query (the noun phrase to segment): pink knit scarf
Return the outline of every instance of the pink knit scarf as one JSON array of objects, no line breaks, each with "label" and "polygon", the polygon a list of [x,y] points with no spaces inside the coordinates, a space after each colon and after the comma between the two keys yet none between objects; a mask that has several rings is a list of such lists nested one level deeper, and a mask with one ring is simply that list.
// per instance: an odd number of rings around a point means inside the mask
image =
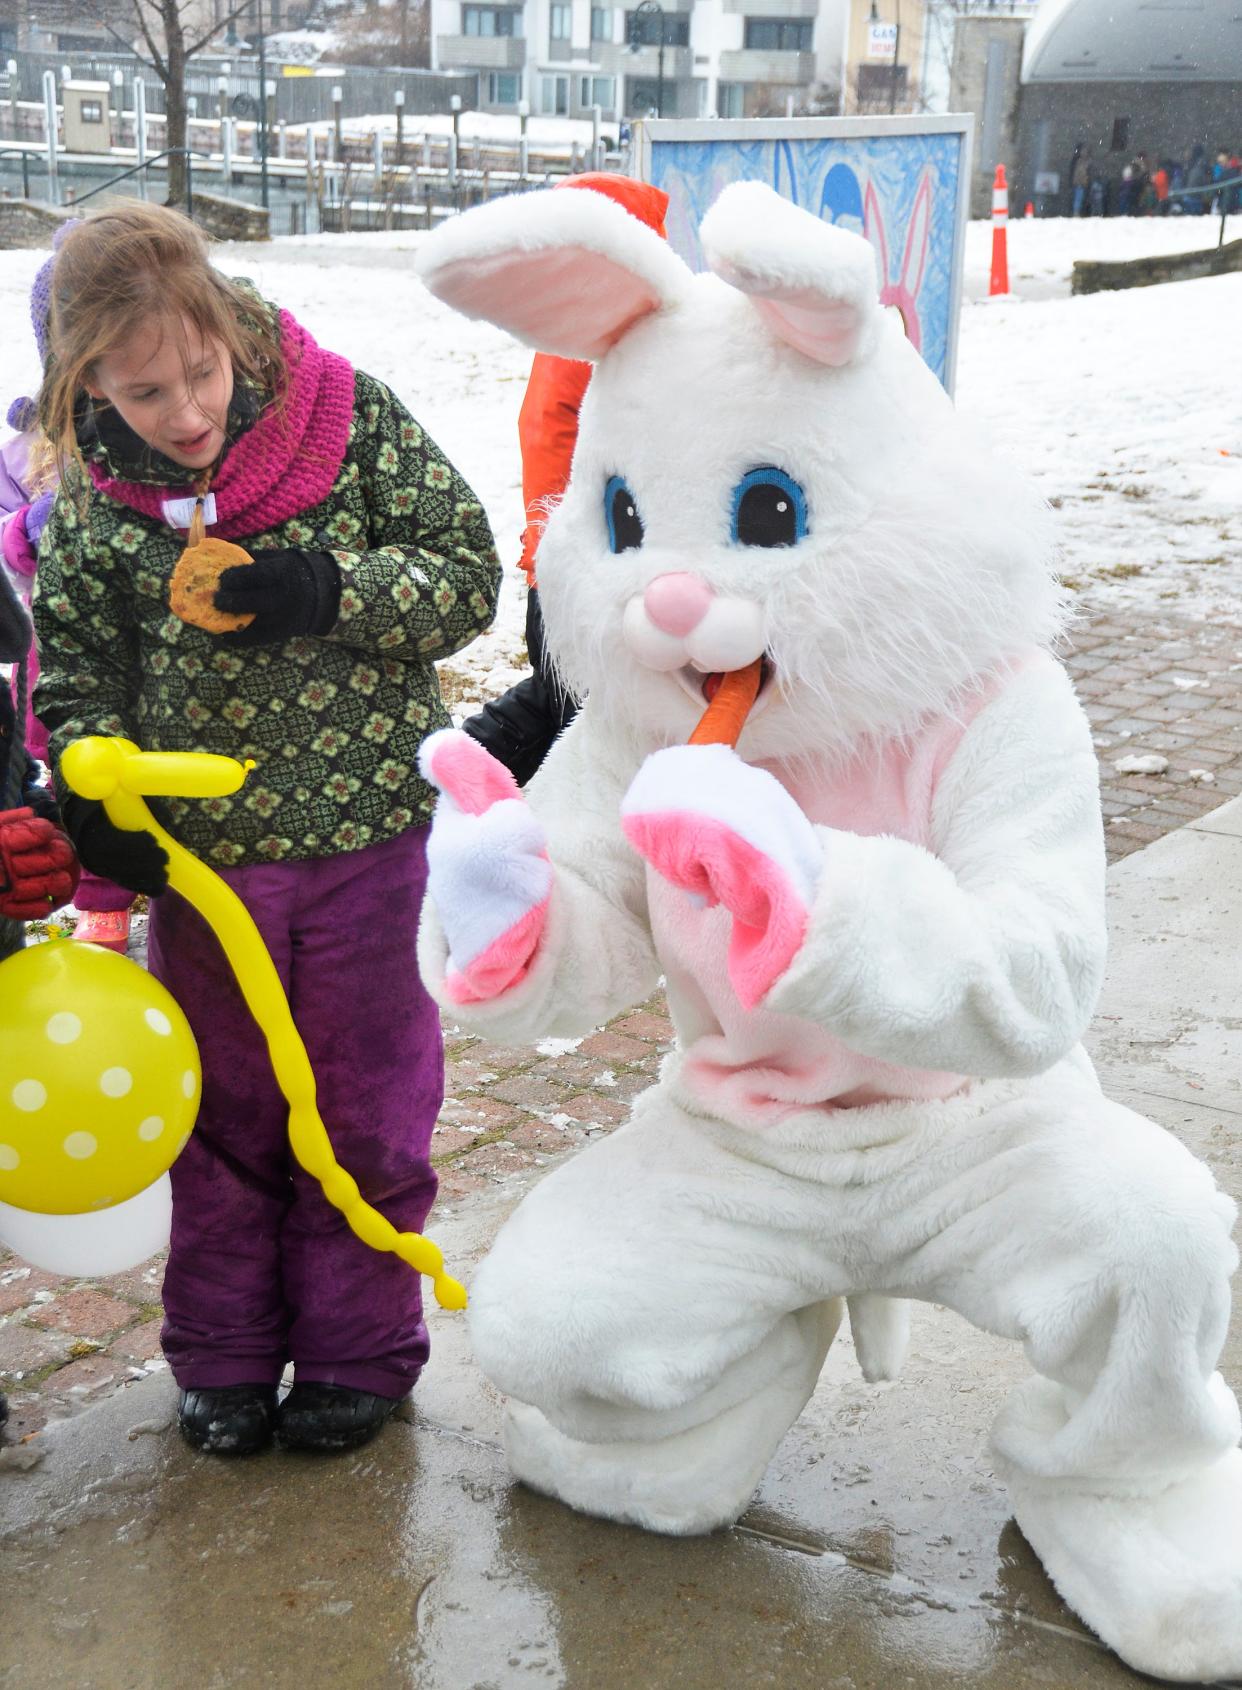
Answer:
[{"label": "pink knit scarf", "polygon": [[[347,449],[354,404],[354,370],[345,358],[320,348],[313,336],[284,309],[279,314],[282,347],[288,371],[288,387],[283,414],[272,406],[228,450],[210,482],[217,514],[209,530],[218,537],[233,539],[255,536],[315,506],[328,496],[337,478]],[[164,501],[193,494],[193,486],[156,486],[111,478],[101,464],[87,463],[95,487],[110,498],[156,520],[165,521]]]}]

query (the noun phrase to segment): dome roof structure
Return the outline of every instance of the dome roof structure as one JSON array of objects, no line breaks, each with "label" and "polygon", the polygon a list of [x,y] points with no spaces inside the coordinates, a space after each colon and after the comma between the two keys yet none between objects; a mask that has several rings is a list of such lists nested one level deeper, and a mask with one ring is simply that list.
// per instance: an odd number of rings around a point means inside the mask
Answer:
[{"label": "dome roof structure", "polygon": [[1242,0],[1043,0],[1026,33],[1022,75],[1023,82],[1242,82]]}]

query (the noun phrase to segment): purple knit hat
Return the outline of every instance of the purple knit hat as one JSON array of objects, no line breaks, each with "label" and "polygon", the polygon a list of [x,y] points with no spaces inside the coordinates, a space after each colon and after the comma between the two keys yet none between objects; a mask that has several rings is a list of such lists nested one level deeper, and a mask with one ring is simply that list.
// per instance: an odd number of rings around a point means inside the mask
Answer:
[{"label": "purple knit hat", "polygon": [[[52,282],[56,254],[67,234],[82,222],[75,218],[66,221],[57,229],[53,238],[53,253],[39,269],[31,290],[30,301],[31,320],[41,364],[46,369],[49,349],[49,328]],[[38,413],[36,400],[28,397],[19,397],[12,402],[7,413],[8,426],[22,434],[35,425]]]}]

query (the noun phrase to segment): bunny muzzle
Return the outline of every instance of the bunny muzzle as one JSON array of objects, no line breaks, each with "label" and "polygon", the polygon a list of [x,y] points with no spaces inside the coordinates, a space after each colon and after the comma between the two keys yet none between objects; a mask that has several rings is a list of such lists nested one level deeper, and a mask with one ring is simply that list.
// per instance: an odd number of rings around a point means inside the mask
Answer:
[{"label": "bunny muzzle", "polygon": [[692,699],[699,703],[712,696],[713,680],[725,673],[746,667],[757,659],[764,658],[764,680],[755,708],[762,706],[773,669],[767,650],[767,619],[762,607],[750,599],[716,592],[702,576],[687,572],[669,572],[657,576],[628,600],[623,617],[623,639],[632,656],[648,669],[673,674]]}]

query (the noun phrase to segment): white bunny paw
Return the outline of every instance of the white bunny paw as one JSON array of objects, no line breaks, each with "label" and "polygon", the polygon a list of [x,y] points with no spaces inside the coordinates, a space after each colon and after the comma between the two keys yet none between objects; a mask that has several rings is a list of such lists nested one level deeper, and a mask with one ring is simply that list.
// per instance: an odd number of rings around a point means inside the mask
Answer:
[{"label": "white bunny paw", "polygon": [[734,917],[727,962],[731,982],[745,1008],[757,1005],[803,946],[823,855],[811,823],[781,783],[768,772],[747,764],[726,746],[676,746],[657,751],[645,761],[622,803],[622,827],[632,846],[667,880],[710,905],[722,904]]},{"label": "white bunny paw", "polygon": [[529,970],[544,932],[550,900],[552,872],[542,828],[524,801],[510,772],[464,732],[446,729],[427,738],[419,755],[423,773],[441,791],[428,844],[428,895],[437,910],[450,948],[444,990],[457,1004],[490,1001],[520,982]]}]

